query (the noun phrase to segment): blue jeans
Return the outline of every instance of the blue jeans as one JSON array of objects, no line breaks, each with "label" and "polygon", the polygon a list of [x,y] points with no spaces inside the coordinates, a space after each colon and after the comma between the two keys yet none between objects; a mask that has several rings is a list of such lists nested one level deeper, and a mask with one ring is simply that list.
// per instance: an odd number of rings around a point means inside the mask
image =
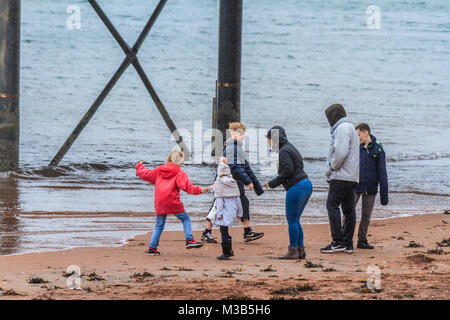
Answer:
[{"label": "blue jeans", "polygon": [[[159,240],[165,225],[167,215],[156,215],[156,224],[152,235],[151,240],[149,247],[150,248],[156,249],[159,244]],[[180,213],[174,215],[182,222],[186,240],[190,240],[193,239],[192,233],[192,229],[190,220],[189,216],[186,212]]]},{"label": "blue jeans", "polygon": [[305,208],[312,193],[312,185],[309,179],[305,178],[292,187],[287,191],[285,203],[286,209],[286,216],[288,224],[289,237],[290,241],[290,246],[295,247],[304,246],[304,242],[303,231],[300,222],[300,218]]}]

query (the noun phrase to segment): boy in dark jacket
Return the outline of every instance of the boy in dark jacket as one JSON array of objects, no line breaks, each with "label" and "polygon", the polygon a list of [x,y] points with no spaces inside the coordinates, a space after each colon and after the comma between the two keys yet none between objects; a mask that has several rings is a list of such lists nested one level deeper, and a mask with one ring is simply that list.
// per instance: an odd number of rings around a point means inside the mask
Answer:
[{"label": "boy in dark jacket", "polygon": [[[240,192],[240,197],[243,210],[243,215],[241,219],[244,227],[244,241],[248,242],[256,240],[264,236],[264,233],[258,233],[253,231],[250,226],[249,201],[245,194],[245,186],[249,189],[254,191],[258,196],[264,193],[264,191],[259,181],[253,172],[247,160],[246,160],[244,151],[242,148],[242,143],[245,138],[245,126],[239,122],[234,122],[229,124],[229,127],[231,138],[225,142],[225,146],[223,156],[227,158],[227,162],[231,170],[232,176],[237,182]],[[205,230],[202,236],[202,240],[206,242],[217,242],[211,234],[211,223],[207,221]]]},{"label": "boy in dark jacket", "polygon": [[378,190],[378,183],[380,186],[380,199],[382,205],[387,205],[389,201],[388,196],[388,180],[386,167],[385,154],[382,144],[372,135],[369,125],[362,123],[355,127],[360,139],[360,178],[359,183],[355,189],[355,202],[357,203],[362,196],[362,204],[361,219],[358,234],[358,239],[357,248],[364,249],[373,249],[374,247],[367,242],[367,234],[371,215]]}]

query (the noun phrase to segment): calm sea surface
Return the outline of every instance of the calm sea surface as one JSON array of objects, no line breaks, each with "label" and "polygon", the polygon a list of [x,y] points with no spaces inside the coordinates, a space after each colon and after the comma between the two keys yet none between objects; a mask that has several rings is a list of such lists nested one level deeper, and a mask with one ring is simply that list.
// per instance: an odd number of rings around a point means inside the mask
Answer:
[{"label": "calm sea surface", "polygon": [[[391,194],[389,207],[380,207],[378,200],[374,212],[375,219],[442,211],[450,207],[450,3],[446,0],[410,1],[387,0],[380,2],[381,29],[367,28],[367,9],[374,1],[354,1],[244,0],[241,119],[249,128],[266,130],[275,124],[285,126],[290,142],[298,147],[305,159],[305,169],[313,183],[315,191],[302,217],[302,223],[327,223],[325,204],[327,186],[323,174],[329,136],[329,128],[323,109],[334,102],[343,103],[353,124],[368,122],[387,152]],[[57,168],[50,170],[47,165],[123,60],[124,54],[87,1],[22,0],[21,111],[20,171],[0,179],[0,255],[90,245],[117,245],[134,235],[153,229],[153,187],[135,178],[134,163],[143,158],[149,166],[161,165],[174,143],[154,104],[133,68],[128,69]],[[177,126],[194,134],[194,121],[201,121],[204,148],[209,144],[207,130],[211,125],[211,113],[217,72],[218,0],[169,0],[139,54],[140,61]],[[133,44],[158,1],[98,0],[100,5],[129,44]],[[284,224],[284,191],[278,188],[261,196],[250,195],[253,223]],[[197,230],[202,226],[212,195],[190,196],[183,193],[182,198]],[[213,184],[215,166],[189,163],[184,166],[193,183],[205,186]],[[66,27],[69,5],[78,5],[81,11],[81,28],[71,30]],[[272,177],[261,160],[253,166],[262,183]],[[167,230],[181,230],[181,225],[170,217]],[[199,152],[193,156],[207,163]]]}]

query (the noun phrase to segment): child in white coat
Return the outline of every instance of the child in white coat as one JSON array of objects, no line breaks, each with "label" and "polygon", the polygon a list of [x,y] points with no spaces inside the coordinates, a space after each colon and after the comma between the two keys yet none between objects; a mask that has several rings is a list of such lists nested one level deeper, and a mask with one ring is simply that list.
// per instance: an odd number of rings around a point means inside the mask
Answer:
[{"label": "child in white coat", "polygon": [[222,248],[223,254],[216,258],[220,260],[229,260],[230,256],[234,256],[234,252],[232,250],[232,239],[228,232],[228,228],[234,225],[235,220],[243,215],[243,210],[240,198],[240,192],[236,182],[231,176],[231,171],[229,167],[226,163],[226,158],[221,158],[221,162],[219,164],[217,174],[217,178],[213,186],[215,198],[216,214],[216,218],[214,224],[220,226],[220,230],[222,239]]}]

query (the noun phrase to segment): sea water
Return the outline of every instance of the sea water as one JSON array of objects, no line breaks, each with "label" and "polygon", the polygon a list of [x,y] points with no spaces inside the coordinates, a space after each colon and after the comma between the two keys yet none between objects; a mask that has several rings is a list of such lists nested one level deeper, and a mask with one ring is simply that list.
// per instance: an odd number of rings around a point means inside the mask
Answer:
[{"label": "sea water", "polygon": [[[283,125],[291,142],[299,149],[305,160],[305,170],[314,185],[314,192],[302,216],[302,223],[324,223],[328,221],[325,205],[327,190],[324,171],[330,133],[324,110],[331,103],[343,103],[351,123],[367,122],[386,151],[391,203],[382,208],[377,199],[373,219],[437,212],[450,208],[450,39],[449,2],[445,0],[411,1],[387,0],[377,4],[377,13],[374,17],[373,1],[261,0],[245,0],[243,23],[241,119],[250,130],[264,131],[275,125]],[[58,166],[50,170],[47,165],[122,62],[124,53],[86,0],[22,0],[20,170],[0,178],[0,255],[90,245],[117,245],[133,235],[150,231],[154,225],[153,186],[136,178],[134,164],[142,159],[150,168],[162,164],[174,144],[170,133],[135,70],[130,66]],[[194,135],[194,127],[201,123],[202,147],[207,147],[217,72],[218,40],[218,0],[169,0],[137,56],[177,127]],[[157,4],[156,0],[148,1],[98,0],[100,5],[125,40],[132,46]],[[253,224],[284,224],[284,190],[278,188],[258,197],[249,191]],[[196,229],[201,229],[213,194],[194,196],[182,194],[182,199]],[[188,163],[183,167],[194,184],[208,186],[213,183],[216,169],[197,152],[196,158],[202,161]],[[277,173],[264,169],[264,161],[257,161],[251,165],[263,185]],[[182,230],[177,220],[169,218],[166,229]],[[73,6],[79,9],[79,25],[72,25]]]}]

